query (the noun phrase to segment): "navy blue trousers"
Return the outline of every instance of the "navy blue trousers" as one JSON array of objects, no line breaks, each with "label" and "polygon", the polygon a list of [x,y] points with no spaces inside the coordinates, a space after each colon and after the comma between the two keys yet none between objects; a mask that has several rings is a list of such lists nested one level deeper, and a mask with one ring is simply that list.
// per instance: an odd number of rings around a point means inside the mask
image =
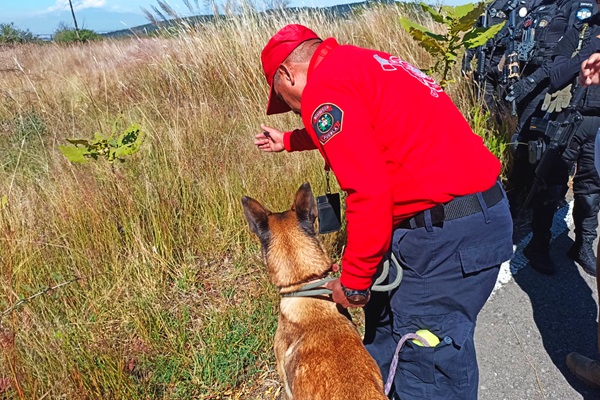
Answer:
[{"label": "navy blue trousers", "polygon": [[[439,226],[432,226],[426,211],[426,226],[414,229],[396,229],[393,234],[392,249],[403,269],[403,280],[398,288],[390,292],[380,293],[374,292],[365,309],[365,345],[380,367],[385,382],[388,376],[391,361],[398,342],[405,333],[413,333],[420,329],[428,329],[442,341],[434,348],[421,347],[407,341],[400,353],[391,398],[404,400],[419,399],[462,399],[469,400],[477,398],[479,374],[474,343],[474,332],[477,316],[494,288],[501,263],[512,257],[512,221],[506,197],[489,209],[480,197],[483,211],[461,218],[444,222]],[[391,268],[389,280],[394,278],[396,272]]]}]

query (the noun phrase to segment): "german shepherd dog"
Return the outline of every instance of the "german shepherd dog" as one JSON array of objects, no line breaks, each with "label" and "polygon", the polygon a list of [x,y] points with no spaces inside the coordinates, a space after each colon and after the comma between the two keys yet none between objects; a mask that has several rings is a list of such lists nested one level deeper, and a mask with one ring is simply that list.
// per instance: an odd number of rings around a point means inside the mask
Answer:
[{"label": "german shepherd dog", "polygon": [[[283,382],[288,399],[303,400],[368,400],[387,399],[384,393],[381,373],[378,367],[363,345],[359,334],[351,320],[340,312],[329,296],[322,295],[313,297],[281,297],[280,312],[274,344],[278,372]],[[245,215],[251,231],[258,237],[261,244],[263,257],[271,281],[283,294],[293,292],[306,283],[320,279],[329,273],[333,264],[316,234],[314,225],[317,215],[317,206],[309,184],[305,182],[298,190],[291,210],[278,213],[271,212],[251,197],[242,197]]]}]

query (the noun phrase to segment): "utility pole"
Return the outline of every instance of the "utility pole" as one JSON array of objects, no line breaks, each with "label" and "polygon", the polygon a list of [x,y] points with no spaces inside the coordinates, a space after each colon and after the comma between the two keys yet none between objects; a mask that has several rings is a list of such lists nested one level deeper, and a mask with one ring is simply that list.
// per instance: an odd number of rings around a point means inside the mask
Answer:
[{"label": "utility pole", "polygon": [[73,7],[72,0],[69,0],[70,7],[72,15],[74,22],[75,29],[78,40],[82,39],[80,37],[80,36],[76,18]]}]

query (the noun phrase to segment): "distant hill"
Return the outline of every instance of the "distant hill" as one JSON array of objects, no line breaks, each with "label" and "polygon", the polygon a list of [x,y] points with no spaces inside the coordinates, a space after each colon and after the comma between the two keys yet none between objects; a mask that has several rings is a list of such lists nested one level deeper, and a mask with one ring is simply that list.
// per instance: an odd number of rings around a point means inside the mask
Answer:
[{"label": "distant hill", "polygon": [[[132,36],[147,35],[160,28],[166,28],[183,23],[194,25],[208,23],[214,21],[217,17],[210,15],[203,15],[193,16],[170,20],[166,21],[162,21],[157,24],[150,23],[130,28],[104,33],[103,37],[118,38]],[[292,7],[284,9],[286,13],[315,12],[319,12],[331,17],[340,18],[346,18],[358,9],[374,4],[372,1],[364,1],[355,3],[335,5],[330,7]],[[377,3],[394,3],[394,0],[377,1]],[[280,11],[276,10],[269,10],[264,13],[272,14]]]}]

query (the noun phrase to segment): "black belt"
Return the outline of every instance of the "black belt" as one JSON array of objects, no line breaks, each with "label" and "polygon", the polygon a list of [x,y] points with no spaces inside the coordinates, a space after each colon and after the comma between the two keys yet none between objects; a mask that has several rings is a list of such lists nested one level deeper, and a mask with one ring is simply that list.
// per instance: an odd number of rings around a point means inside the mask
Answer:
[{"label": "black belt", "polygon": [[[427,210],[422,211],[410,218],[406,219],[400,223],[399,227],[405,229],[414,229],[426,226],[425,219],[425,215],[426,211],[430,212],[432,225],[439,225],[446,221],[460,218],[483,211],[480,203],[476,194],[472,194],[455,198],[447,203],[436,205]],[[484,201],[488,208],[497,204],[504,196],[500,183],[497,182],[489,189],[481,193]]]}]

